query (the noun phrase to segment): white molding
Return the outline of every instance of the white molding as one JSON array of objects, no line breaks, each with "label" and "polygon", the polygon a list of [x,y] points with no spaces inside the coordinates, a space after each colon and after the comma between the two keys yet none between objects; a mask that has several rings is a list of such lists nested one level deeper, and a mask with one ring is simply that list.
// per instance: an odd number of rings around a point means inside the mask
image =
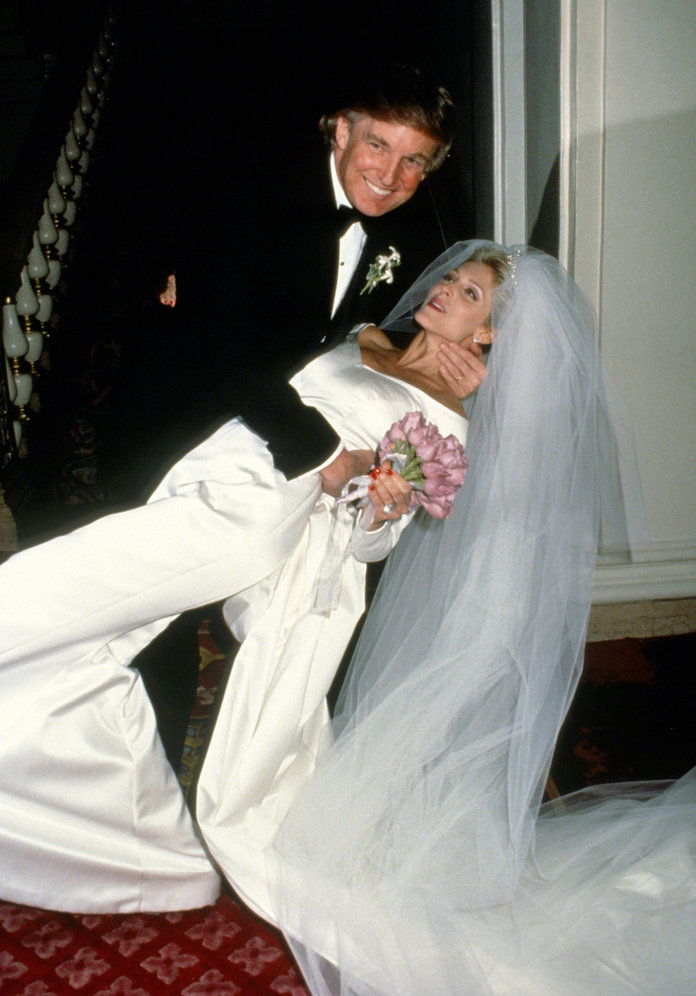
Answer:
[{"label": "white molding", "polygon": [[560,7],[560,121],[559,188],[559,260],[570,273],[574,273],[576,226],[576,192],[577,118],[576,68],[577,52],[576,21],[576,0],[569,0]]},{"label": "white molding", "polygon": [[508,245],[527,242],[525,89],[524,32],[524,0],[491,0],[493,99],[493,171],[494,201],[494,240]]},{"label": "white molding", "polygon": [[561,6],[561,123],[560,218],[560,258],[601,315],[602,251],[604,230],[605,108],[606,72],[606,0],[569,0]]},{"label": "white molding", "polygon": [[595,571],[593,603],[600,604],[635,601],[689,598],[696,597],[696,540],[684,542],[667,542],[653,545],[635,554],[635,560],[629,564],[599,564]]}]

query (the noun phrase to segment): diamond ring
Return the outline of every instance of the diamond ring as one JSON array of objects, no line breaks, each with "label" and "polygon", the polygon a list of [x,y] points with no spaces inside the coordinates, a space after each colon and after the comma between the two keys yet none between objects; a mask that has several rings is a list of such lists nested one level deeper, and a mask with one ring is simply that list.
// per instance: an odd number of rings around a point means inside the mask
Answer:
[{"label": "diamond ring", "polygon": [[384,514],[389,514],[393,513],[395,509],[395,505],[392,503],[385,503],[382,510]]}]

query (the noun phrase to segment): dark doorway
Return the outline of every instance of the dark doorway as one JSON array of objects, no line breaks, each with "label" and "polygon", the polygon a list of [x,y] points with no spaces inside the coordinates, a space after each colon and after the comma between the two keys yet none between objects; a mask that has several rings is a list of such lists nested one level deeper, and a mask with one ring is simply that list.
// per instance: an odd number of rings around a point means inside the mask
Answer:
[{"label": "dark doorway", "polygon": [[463,237],[493,235],[491,46],[489,5],[478,0],[447,3],[431,10],[422,7],[415,16],[402,3],[388,2],[327,7],[323,20],[313,8],[272,0],[242,5],[213,0],[182,0],[181,15],[184,26],[183,70],[186,77],[204,74],[209,100],[216,102],[221,123],[239,113],[241,101],[245,106],[245,120],[254,119],[259,127],[253,140],[271,143],[282,130],[292,129],[294,121],[322,113],[348,73],[365,70],[388,61],[417,65],[450,90],[460,110],[459,133],[450,158],[432,180],[436,197],[452,200],[463,220]]}]

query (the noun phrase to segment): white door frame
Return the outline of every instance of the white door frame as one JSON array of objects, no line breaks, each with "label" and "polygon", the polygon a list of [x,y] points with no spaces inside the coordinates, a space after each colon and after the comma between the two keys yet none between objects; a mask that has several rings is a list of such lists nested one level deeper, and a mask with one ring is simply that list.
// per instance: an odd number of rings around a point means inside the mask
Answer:
[{"label": "white door frame", "polygon": [[491,0],[493,100],[493,146],[494,240],[506,245],[527,242],[526,158],[524,52],[524,0]]},{"label": "white door frame", "polygon": [[[579,283],[601,316],[604,232],[606,108],[607,67],[606,62],[608,0],[561,0],[560,42],[559,259]],[[526,243],[530,235],[527,202],[526,116],[525,93],[525,0],[490,0],[492,40],[494,238],[503,244]],[[638,552],[638,562],[624,564],[600,563],[595,574],[595,601],[600,603],[693,597],[696,590],[696,553],[686,544],[666,544]]]}]

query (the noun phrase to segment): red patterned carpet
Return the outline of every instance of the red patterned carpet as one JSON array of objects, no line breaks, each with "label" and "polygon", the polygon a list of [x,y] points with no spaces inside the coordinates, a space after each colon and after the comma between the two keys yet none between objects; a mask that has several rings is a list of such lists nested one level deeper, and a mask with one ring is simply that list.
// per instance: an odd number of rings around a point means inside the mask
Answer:
[{"label": "red patterned carpet", "polygon": [[587,644],[583,677],[559,737],[551,773],[561,793],[572,792],[587,786],[610,782],[679,778],[696,764],[693,732],[696,727],[696,671],[693,664],[696,654],[696,633],[664,637],[632,638]]},{"label": "red patterned carpet", "polygon": [[214,905],[201,910],[163,914],[101,915],[74,915],[48,912],[9,904],[0,904],[0,992],[5,996],[62,996],[69,993],[85,996],[234,996],[241,993],[262,996],[308,996],[280,938],[272,929],[249,914],[225,894]]},{"label": "red patterned carpet", "polygon": [[199,670],[197,696],[189,721],[178,777],[186,798],[190,803],[202,757],[208,738],[211,716],[214,711],[220,682],[224,679],[227,660],[233,658],[236,646],[235,642],[229,634],[225,642],[225,650],[221,650],[219,645],[222,641],[215,639],[210,630],[210,620],[202,619],[198,629]]},{"label": "red patterned carpet", "polygon": [[[0,903],[0,996],[161,996],[232,996],[236,994],[309,996],[280,935],[225,893],[215,905],[201,910],[163,914],[103,915],[70,915]],[[588,646],[585,675],[559,741],[553,773],[561,792],[619,778],[677,777],[694,764],[692,732],[696,721],[693,664],[696,635],[646,640],[628,640]],[[198,701],[192,715],[179,777],[188,795],[200,761],[219,682],[224,672],[224,658],[206,624],[199,629],[200,673]]]},{"label": "red patterned carpet", "polygon": [[[198,910],[163,914],[77,915],[44,911],[0,902],[0,996],[62,996],[69,993],[84,996],[232,996],[309,996],[279,933],[225,893],[215,905]],[[198,768],[224,660],[204,622],[199,631],[200,664],[198,698],[192,714],[179,778],[187,795]]]}]

